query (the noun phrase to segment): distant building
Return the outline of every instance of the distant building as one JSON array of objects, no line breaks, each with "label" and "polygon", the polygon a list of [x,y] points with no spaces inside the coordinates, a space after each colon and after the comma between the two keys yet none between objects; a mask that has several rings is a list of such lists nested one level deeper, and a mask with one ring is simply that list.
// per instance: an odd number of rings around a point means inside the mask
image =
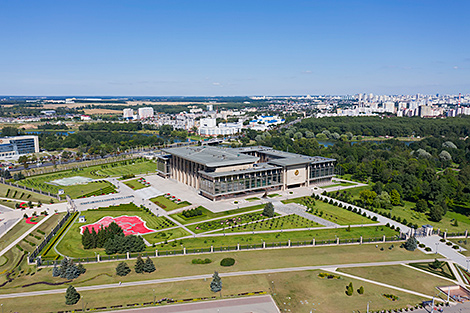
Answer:
[{"label": "distant building", "polygon": [[239,121],[235,123],[220,123],[217,127],[215,118],[205,118],[200,120],[200,125],[198,130],[200,135],[205,136],[231,135],[235,134],[241,131],[243,127],[243,123]]},{"label": "distant building", "polygon": [[281,119],[277,116],[260,116],[250,121],[248,127],[252,129],[257,130],[264,131],[268,129],[272,126],[284,123],[286,121],[283,119]]},{"label": "distant building", "polygon": [[132,119],[134,114],[134,112],[132,108],[125,108],[127,109],[123,109],[123,118],[126,119]]},{"label": "distant building", "polygon": [[43,110],[45,111],[41,111],[40,113],[47,116],[52,116],[56,114],[56,111],[54,110]]},{"label": "distant building", "polygon": [[138,109],[138,113],[139,119],[141,119],[152,118],[154,115],[154,109],[151,107],[143,107],[145,108],[140,108]]},{"label": "distant building", "polygon": [[80,118],[82,121],[90,121],[92,118],[90,116],[86,115],[81,115]]},{"label": "distant building", "polygon": [[12,137],[6,137],[0,138],[0,158],[14,158],[20,155],[39,152],[39,145],[38,136],[16,136]]}]

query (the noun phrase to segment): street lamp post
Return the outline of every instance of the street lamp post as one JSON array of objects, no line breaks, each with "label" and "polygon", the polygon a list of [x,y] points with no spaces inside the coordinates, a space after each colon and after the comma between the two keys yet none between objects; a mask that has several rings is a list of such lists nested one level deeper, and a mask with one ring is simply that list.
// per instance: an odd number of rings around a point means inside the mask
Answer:
[{"label": "street lamp post", "polygon": [[469,265],[470,259],[467,258],[466,260],[467,266],[467,273],[469,270]]},{"label": "street lamp post", "polygon": [[434,254],[437,254],[438,253],[438,249],[439,243],[435,243],[436,247],[436,253]]},{"label": "street lamp post", "polygon": [[371,301],[367,302],[367,313],[369,313],[369,305]]},{"label": "street lamp post", "polygon": [[155,305],[156,300],[155,289],[153,289],[153,304]]}]

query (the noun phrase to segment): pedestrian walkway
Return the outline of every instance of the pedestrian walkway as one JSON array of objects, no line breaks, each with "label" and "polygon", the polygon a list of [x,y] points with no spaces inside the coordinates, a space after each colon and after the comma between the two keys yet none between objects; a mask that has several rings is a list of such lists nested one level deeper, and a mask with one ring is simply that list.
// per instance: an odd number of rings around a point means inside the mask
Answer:
[{"label": "pedestrian walkway", "polygon": [[322,225],[329,227],[338,227],[339,225],[314,215],[306,212],[306,208],[300,205],[293,203],[289,204],[285,204],[280,201],[273,201],[272,203],[276,211],[279,211],[285,214],[295,214],[302,217]]},{"label": "pedestrian walkway", "polygon": [[437,253],[443,256],[457,264],[466,269],[470,262],[470,259],[466,257],[461,254],[456,250],[442,242],[440,242],[441,237],[437,235],[431,235],[433,236],[421,237],[417,238],[420,243],[424,244],[432,249],[435,255]]}]

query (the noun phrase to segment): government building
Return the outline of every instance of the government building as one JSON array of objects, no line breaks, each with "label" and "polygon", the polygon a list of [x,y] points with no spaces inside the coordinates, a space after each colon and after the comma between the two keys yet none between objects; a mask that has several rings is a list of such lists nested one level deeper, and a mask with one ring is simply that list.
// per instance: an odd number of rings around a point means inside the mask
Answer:
[{"label": "government building", "polygon": [[304,186],[329,184],[334,174],[334,159],[316,156],[312,157],[280,151],[268,147],[258,146],[235,148],[224,148],[208,146],[189,146],[163,149],[162,154],[157,157],[158,172],[161,176],[173,179],[196,189],[202,195],[212,200],[218,200],[242,196],[252,193],[266,192]]},{"label": "government building", "polygon": [[0,159],[7,159],[16,158],[21,155],[25,154],[34,153],[39,153],[39,145],[38,136],[15,136],[13,137],[6,137],[0,138]]}]

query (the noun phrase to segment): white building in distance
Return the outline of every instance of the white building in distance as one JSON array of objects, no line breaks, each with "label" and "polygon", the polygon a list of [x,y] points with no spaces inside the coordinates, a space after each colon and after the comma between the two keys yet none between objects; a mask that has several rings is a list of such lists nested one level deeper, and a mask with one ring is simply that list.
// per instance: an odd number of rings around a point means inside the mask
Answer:
[{"label": "white building in distance", "polygon": [[235,134],[241,131],[243,127],[243,123],[239,121],[240,122],[234,123],[220,123],[217,127],[215,118],[204,118],[200,120],[200,125],[198,131],[200,135],[205,136],[231,135]]},{"label": "white building in distance", "polygon": [[143,107],[145,108],[140,108],[138,109],[138,113],[139,119],[143,119],[150,118],[154,116],[154,109],[151,107]]},{"label": "white building in distance", "polygon": [[134,114],[134,112],[132,108],[125,108],[127,109],[123,109],[123,118],[126,119],[132,119]]}]

